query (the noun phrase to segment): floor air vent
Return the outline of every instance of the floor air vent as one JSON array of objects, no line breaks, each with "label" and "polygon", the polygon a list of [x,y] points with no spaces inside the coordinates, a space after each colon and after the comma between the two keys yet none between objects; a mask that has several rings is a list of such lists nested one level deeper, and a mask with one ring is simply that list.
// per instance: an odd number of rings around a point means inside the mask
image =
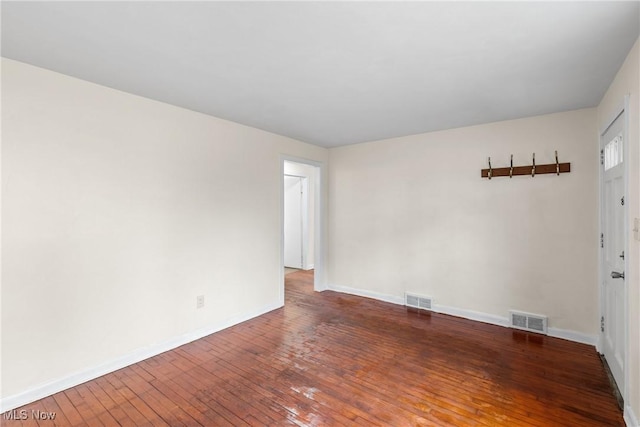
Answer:
[{"label": "floor air vent", "polygon": [[511,327],[514,328],[529,331],[540,333],[547,334],[547,317],[528,313],[514,311],[510,311],[511,319]]},{"label": "floor air vent", "polygon": [[409,307],[420,309],[428,310],[432,310],[432,299],[430,298],[417,295],[413,294],[405,293],[405,305]]}]

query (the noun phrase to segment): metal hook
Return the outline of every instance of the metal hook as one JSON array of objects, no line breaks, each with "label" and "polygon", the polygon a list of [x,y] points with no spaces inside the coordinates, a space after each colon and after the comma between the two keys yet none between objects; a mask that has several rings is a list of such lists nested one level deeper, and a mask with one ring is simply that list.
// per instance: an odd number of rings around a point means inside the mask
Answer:
[{"label": "metal hook", "polygon": [[556,167],[556,172],[559,177],[560,171],[560,170],[559,166],[557,150],[555,151]]},{"label": "metal hook", "polygon": [[533,163],[532,168],[532,177],[536,176],[535,175],[535,153],[533,153],[533,157],[532,159]]},{"label": "metal hook", "polygon": [[488,157],[488,163],[489,167],[488,174],[488,179],[490,180],[492,177],[492,170],[491,159],[492,158]]},{"label": "metal hook", "polygon": [[513,156],[511,153],[510,168],[509,177],[512,178],[513,174]]}]

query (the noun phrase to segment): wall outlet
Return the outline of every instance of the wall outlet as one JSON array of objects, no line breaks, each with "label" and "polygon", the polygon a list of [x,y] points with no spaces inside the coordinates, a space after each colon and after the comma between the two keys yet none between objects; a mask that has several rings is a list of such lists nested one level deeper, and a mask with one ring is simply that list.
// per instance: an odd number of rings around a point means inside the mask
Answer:
[{"label": "wall outlet", "polygon": [[196,308],[199,309],[204,307],[204,295],[200,295],[198,296],[197,297],[197,301]]}]

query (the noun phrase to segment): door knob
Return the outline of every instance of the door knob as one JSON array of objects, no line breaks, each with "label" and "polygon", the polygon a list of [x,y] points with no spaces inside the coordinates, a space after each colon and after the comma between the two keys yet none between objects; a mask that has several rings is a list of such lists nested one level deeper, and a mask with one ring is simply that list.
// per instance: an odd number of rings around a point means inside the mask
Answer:
[{"label": "door knob", "polygon": [[611,278],[616,279],[620,278],[624,280],[625,277],[624,272],[620,273],[615,271],[612,271],[611,274]]}]

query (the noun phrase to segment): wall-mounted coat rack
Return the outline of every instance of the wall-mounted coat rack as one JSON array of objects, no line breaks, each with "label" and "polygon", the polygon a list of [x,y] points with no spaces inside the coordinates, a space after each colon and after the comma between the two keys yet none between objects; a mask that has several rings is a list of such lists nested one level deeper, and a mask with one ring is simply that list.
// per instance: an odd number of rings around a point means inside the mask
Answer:
[{"label": "wall-mounted coat rack", "polygon": [[557,151],[556,150],[555,155],[556,162],[551,164],[536,165],[535,160],[535,153],[533,153],[531,165],[521,166],[513,166],[513,155],[511,155],[510,167],[493,168],[491,162],[491,157],[488,158],[488,162],[489,168],[481,170],[481,177],[484,178],[502,177],[507,176],[511,178],[518,175],[530,175],[534,178],[536,174],[549,174],[553,173],[558,175],[561,173],[570,173],[570,163],[559,163]]}]

